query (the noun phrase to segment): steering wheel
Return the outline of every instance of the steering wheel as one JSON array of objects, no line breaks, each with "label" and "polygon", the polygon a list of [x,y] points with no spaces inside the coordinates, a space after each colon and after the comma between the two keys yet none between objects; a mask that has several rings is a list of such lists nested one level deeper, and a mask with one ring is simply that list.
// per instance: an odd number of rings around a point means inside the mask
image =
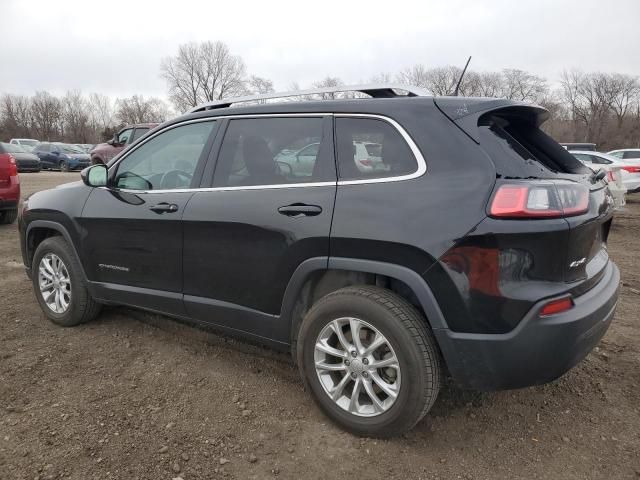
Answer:
[{"label": "steering wheel", "polygon": [[169,189],[181,187],[186,187],[190,186],[193,175],[187,172],[180,170],[170,170],[164,174],[160,182],[160,189]]}]

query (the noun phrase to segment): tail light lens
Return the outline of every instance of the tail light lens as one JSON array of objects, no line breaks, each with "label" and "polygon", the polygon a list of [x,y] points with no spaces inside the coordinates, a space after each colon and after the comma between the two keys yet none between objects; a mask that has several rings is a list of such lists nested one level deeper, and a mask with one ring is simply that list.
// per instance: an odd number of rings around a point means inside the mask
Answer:
[{"label": "tail light lens", "polygon": [[372,161],[369,159],[361,159],[360,162],[362,165],[370,167],[371,165],[372,167]]},{"label": "tail light lens", "polygon": [[551,301],[546,304],[541,308],[540,312],[540,316],[547,316],[556,314],[561,313],[567,311],[574,306],[573,300],[569,297]]},{"label": "tail light lens", "polygon": [[608,182],[615,182],[616,180],[614,176],[613,171],[608,171],[607,174],[607,178]]},{"label": "tail light lens", "polygon": [[9,155],[9,168],[8,166],[9,173],[9,177],[15,176],[19,175],[18,174],[17,166],[15,158],[11,155]]},{"label": "tail light lens", "polygon": [[630,173],[640,173],[640,166],[623,166],[621,168]]},{"label": "tail light lens", "polygon": [[580,184],[567,182],[546,182],[542,183],[534,182],[509,183],[500,185],[494,195],[490,207],[490,215],[499,218],[557,218],[585,213],[588,209],[589,201],[589,189],[585,186]]}]

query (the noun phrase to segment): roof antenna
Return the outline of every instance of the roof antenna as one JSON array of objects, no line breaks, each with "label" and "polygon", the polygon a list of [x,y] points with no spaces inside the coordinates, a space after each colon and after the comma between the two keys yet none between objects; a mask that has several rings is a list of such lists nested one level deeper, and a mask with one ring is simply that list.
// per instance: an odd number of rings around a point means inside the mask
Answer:
[{"label": "roof antenna", "polygon": [[470,55],[461,73],[454,91],[453,96],[458,96],[460,84],[465,74],[472,57]]}]

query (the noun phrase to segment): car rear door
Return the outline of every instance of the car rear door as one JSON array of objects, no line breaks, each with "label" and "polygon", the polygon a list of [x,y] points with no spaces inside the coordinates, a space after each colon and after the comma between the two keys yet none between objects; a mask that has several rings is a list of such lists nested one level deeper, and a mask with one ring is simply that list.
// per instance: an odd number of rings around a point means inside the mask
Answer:
[{"label": "car rear door", "polygon": [[182,219],[187,203],[194,193],[192,187],[199,185],[205,162],[215,134],[217,122],[208,120],[172,125],[135,147],[109,168],[109,187],[93,189],[84,207],[81,222],[86,235],[81,246],[87,275],[105,299],[178,315],[184,314],[182,299],[182,256],[183,244]]},{"label": "car rear door", "polygon": [[[303,261],[313,258],[324,263],[329,254],[329,239],[336,188],[336,179],[331,116],[308,115],[227,119],[210,165],[215,174],[205,190],[196,192],[184,213],[184,298],[186,311],[192,318],[286,343],[288,328],[279,318],[285,289],[293,273]],[[312,159],[308,154],[303,163],[296,158],[295,152],[313,143],[319,143],[320,147]]]}]

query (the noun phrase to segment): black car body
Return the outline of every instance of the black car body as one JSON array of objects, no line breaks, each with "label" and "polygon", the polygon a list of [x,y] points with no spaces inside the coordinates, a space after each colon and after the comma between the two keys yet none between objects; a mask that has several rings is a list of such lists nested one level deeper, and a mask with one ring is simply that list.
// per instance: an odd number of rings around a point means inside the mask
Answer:
[{"label": "black car body", "polygon": [[0,154],[10,154],[15,160],[19,172],[37,172],[41,170],[41,163],[37,155],[27,151],[19,145],[4,143],[0,143]]},{"label": "black car body", "polygon": [[[547,116],[545,109],[505,100],[487,99],[412,97],[289,103],[230,108],[203,109],[163,124],[109,164],[107,187],[93,188],[80,181],[31,195],[20,219],[21,248],[27,272],[34,272],[33,257],[41,241],[58,234],[72,247],[91,296],[101,303],[128,305],[204,323],[286,349],[299,349],[301,325],[319,300],[340,289],[363,285],[400,297],[418,311],[451,377],[463,387],[486,390],[522,387],[554,380],[586,356],[603,336],[612,319],[618,295],[619,271],[607,255],[606,242],[613,216],[613,201],[604,183],[538,128]],[[151,142],[163,143],[162,136],[177,135],[178,128],[194,130],[188,135],[199,135],[199,150],[181,166],[176,163],[161,176],[150,171],[140,176],[123,163],[137,151],[142,163],[159,154]],[[296,177],[296,163],[265,168],[250,167],[250,155],[275,158],[284,145],[291,151],[315,142],[321,142],[311,177]],[[387,169],[364,174],[353,167],[353,141],[364,140],[380,143]],[[287,143],[304,124],[310,128],[293,146]],[[337,421],[357,432],[364,431],[336,413]],[[525,195],[525,207],[513,209],[520,193]],[[242,155],[247,164],[237,166]]]}]

